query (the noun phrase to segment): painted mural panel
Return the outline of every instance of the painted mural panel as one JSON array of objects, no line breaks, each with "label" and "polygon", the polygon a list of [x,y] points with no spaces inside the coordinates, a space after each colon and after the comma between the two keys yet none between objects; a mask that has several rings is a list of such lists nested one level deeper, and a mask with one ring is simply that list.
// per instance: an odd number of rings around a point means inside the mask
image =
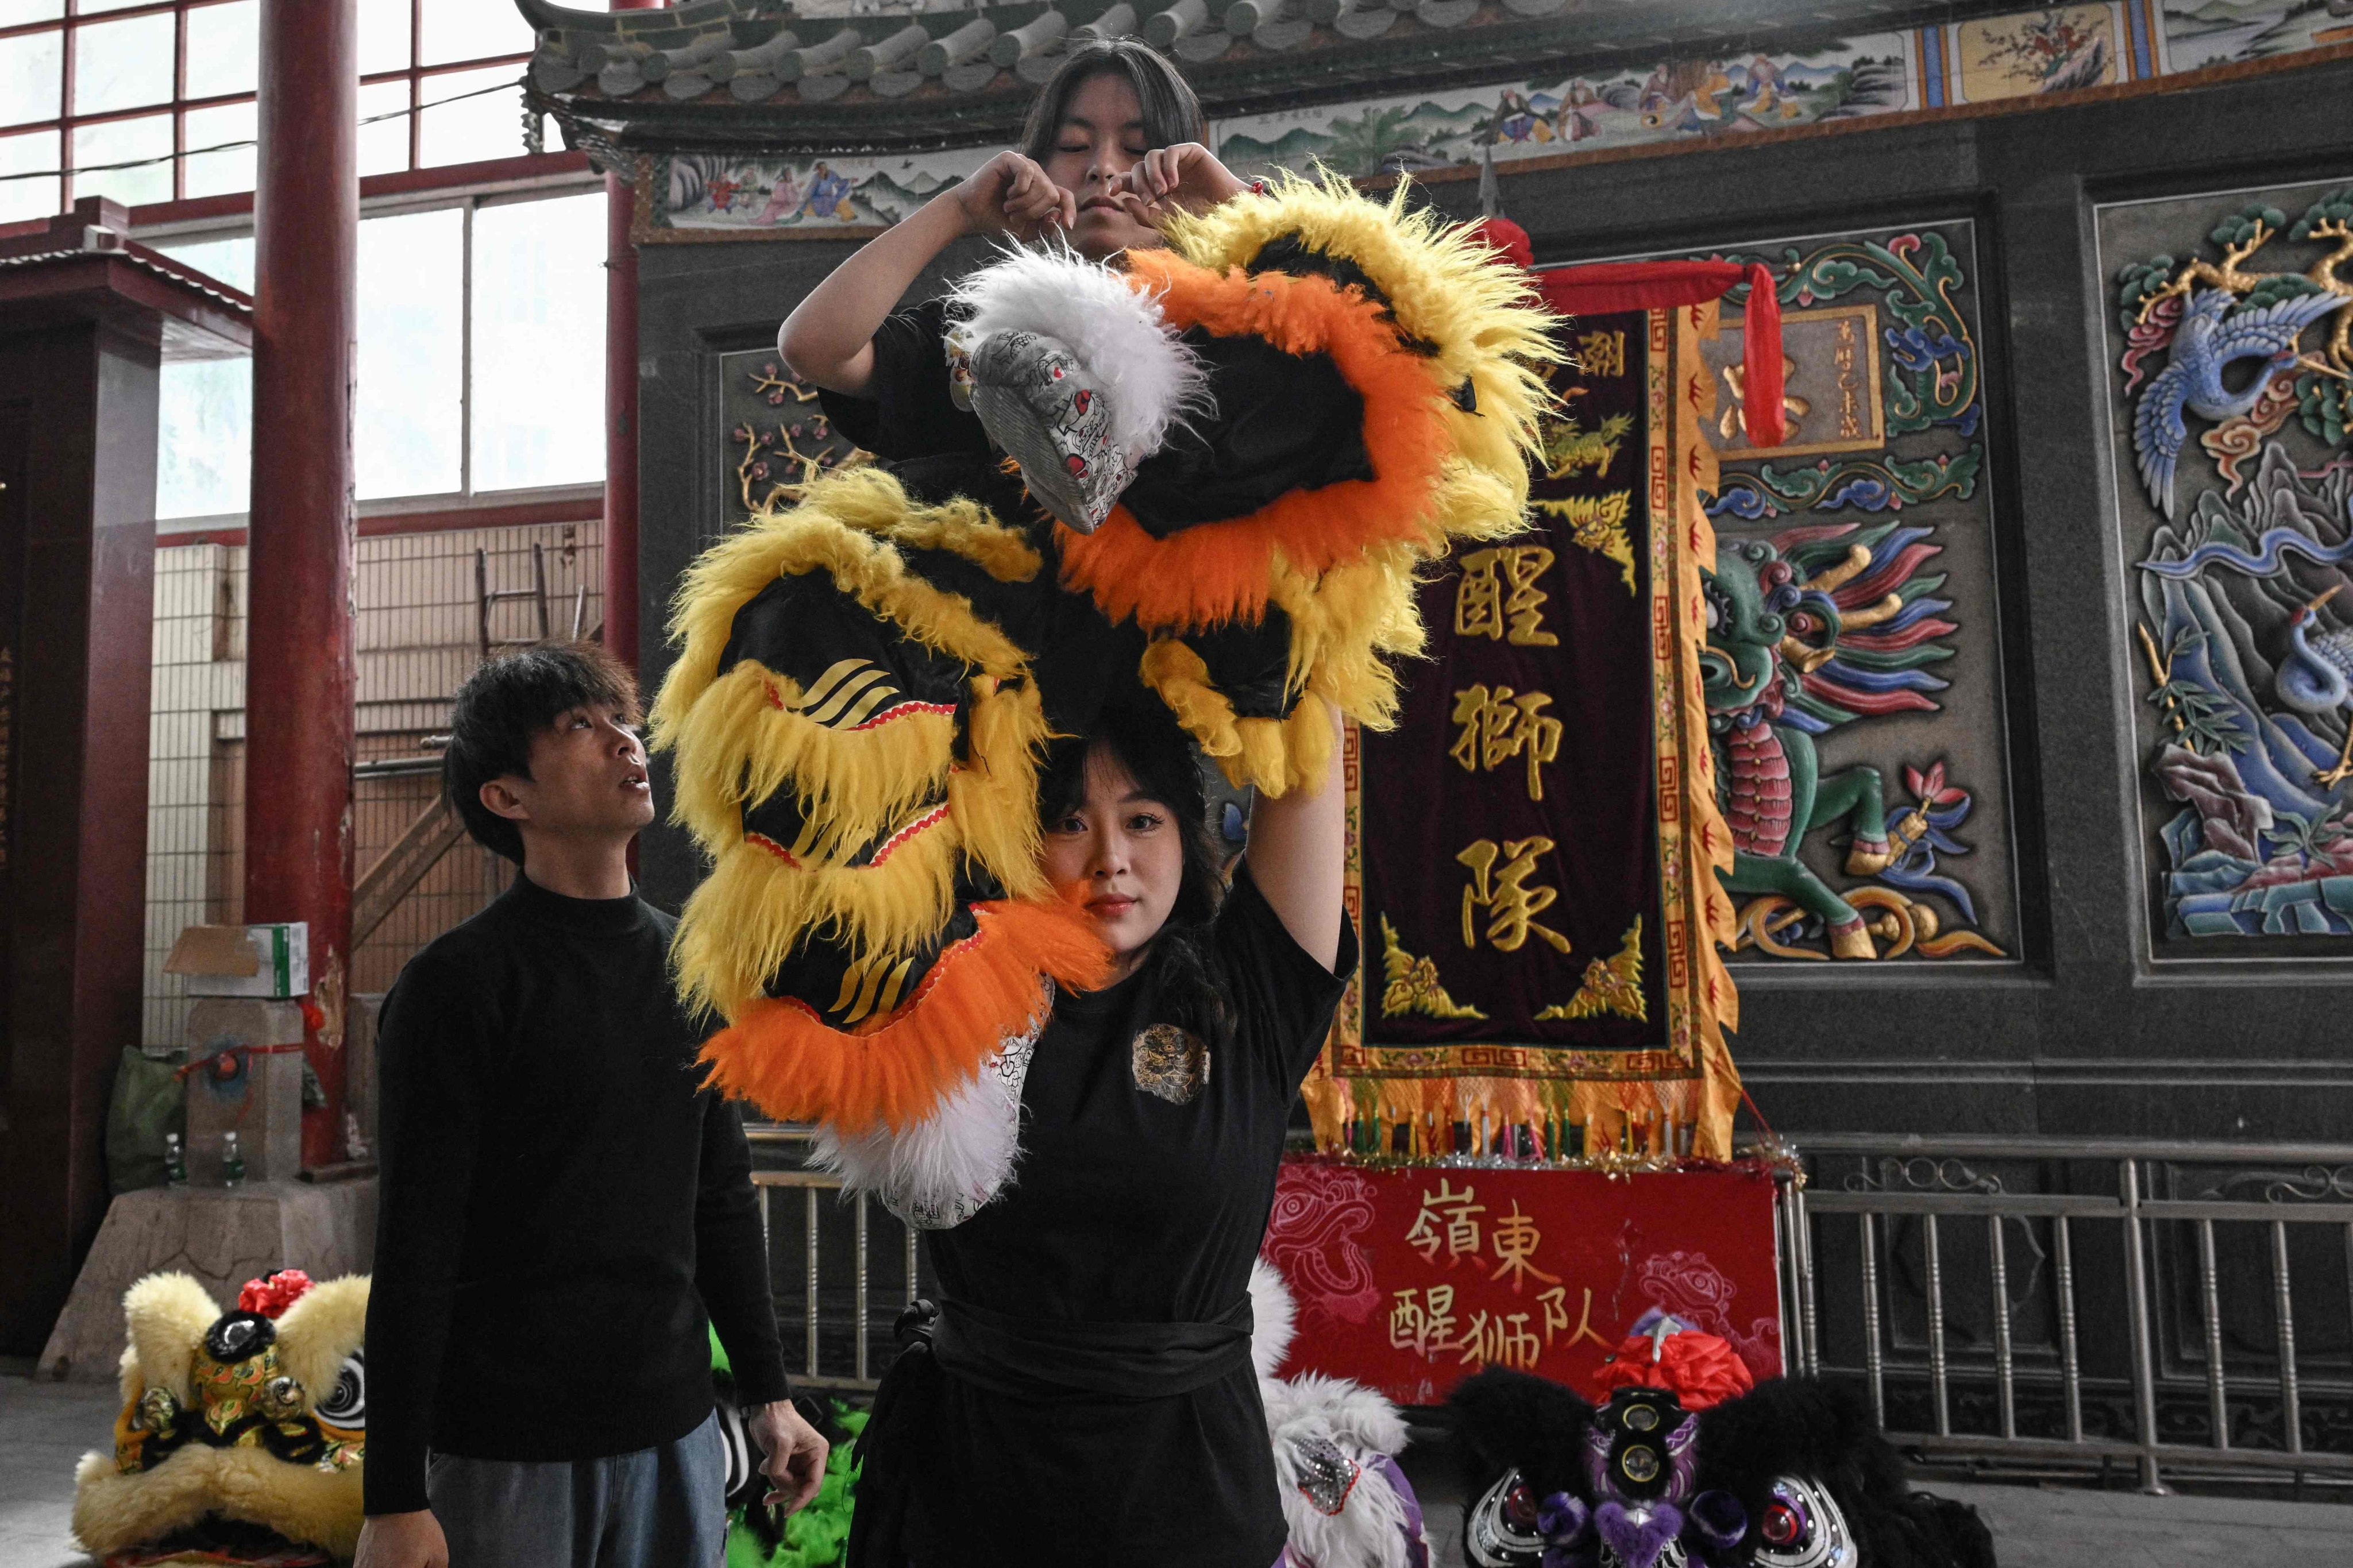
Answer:
[{"label": "painted mural panel", "polygon": [[2353,42],[2353,0],[2161,0],[2164,46],[2168,70],[2182,71]]},{"label": "painted mural panel", "polygon": [[1957,223],[1785,240],[1711,254],[1772,266],[1784,314],[1786,444],[1760,453],[1746,439],[1738,289],[1706,354],[1716,375],[1717,413],[1709,428],[1723,470],[1710,510],[1718,536],[1707,690],[1719,781],[1737,853],[1729,885],[1738,905],[1738,962],[1997,962],[2020,955],[1973,225]]},{"label": "painted mural panel", "polygon": [[2333,182],[2104,206],[2097,218],[2105,283],[2113,461],[2137,687],[2146,699],[2135,717],[2158,957],[2353,953],[2353,606],[2345,603],[2353,561],[2353,185]]},{"label": "painted mural panel", "polygon": [[792,377],[772,348],[727,353],[717,356],[721,403],[726,420],[728,452],[722,521],[729,529],[746,522],[753,515],[797,503],[805,486],[824,472],[863,465],[872,459],[833,426],[818,403],[818,388]]},{"label": "painted mural panel", "polygon": [[1220,157],[1239,171],[1310,170],[1319,162],[1353,176],[1480,162],[1490,145],[1498,163],[1515,158],[1747,133],[1915,107],[1911,34],[1887,33],[1848,40],[1813,51],[1670,61],[1610,73],[1553,78],[1219,121],[1213,131]]},{"label": "painted mural panel", "polygon": [[893,225],[993,156],[995,149],[965,149],[885,159],[854,156],[818,157],[726,153],[665,153],[648,160],[636,226],[638,241],[756,237],[792,232],[865,231]]},{"label": "painted mural panel", "polygon": [[2103,86],[2124,79],[2121,20],[2112,5],[2065,5],[1953,25],[1954,62],[1957,66],[1955,101],[1981,101]]}]

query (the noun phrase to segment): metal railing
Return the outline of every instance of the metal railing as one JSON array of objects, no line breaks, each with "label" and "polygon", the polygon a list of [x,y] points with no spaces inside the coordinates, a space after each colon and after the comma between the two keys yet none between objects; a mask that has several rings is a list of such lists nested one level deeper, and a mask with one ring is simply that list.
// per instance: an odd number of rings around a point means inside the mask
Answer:
[{"label": "metal railing", "polygon": [[[871,1364],[872,1310],[878,1300],[872,1279],[874,1215],[867,1194],[861,1192],[841,1204],[842,1181],[832,1173],[801,1168],[761,1168],[753,1173],[764,1235],[768,1238],[772,1281],[780,1263],[774,1200],[776,1193],[800,1193],[799,1290],[780,1295],[779,1307],[797,1299],[801,1310],[806,1364],[795,1380],[799,1385],[835,1392],[872,1391],[879,1384],[879,1370]],[[823,1266],[826,1231],[846,1207],[850,1229],[849,1354],[846,1369],[839,1361],[828,1371],[826,1351],[828,1327],[839,1327],[841,1312],[827,1313],[829,1296]],[[809,1132],[804,1126],[749,1124],[745,1131],[755,1151],[800,1158],[806,1154]],[[902,1233],[899,1250],[904,1297],[893,1299],[892,1316],[917,1298],[919,1273],[918,1232],[883,1211],[880,1223]]]},{"label": "metal railing", "polygon": [[[1859,1382],[1892,1441],[1924,1457],[2067,1471],[2131,1466],[2144,1489],[2162,1491],[2164,1474],[2353,1483],[2353,1146],[2235,1144],[1989,1137],[1925,1140],[1831,1134],[1798,1139],[1809,1180],[1782,1183],[1776,1215],[1788,1370]],[[807,1128],[757,1124],[746,1129],[762,1166],[754,1173],[781,1315],[803,1342],[802,1384],[841,1394],[872,1390],[892,1352],[887,1325],[922,1287],[916,1233],[828,1173],[806,1169]]]},{"label": "metal railing", "polygon": [[[1779,1219],[1791,1371],[1861,1376],[1890,1439],[1924,1453],[2068,1468],[2134,1464],[2144,1489],[2161,1490],[2168,1468],[2246,1479],[2353,1478],[2353,1147],[1979,1137],[1921,1140],[1838,1134],[1798,1139],[1810,1181],[1784,1185]],[[2325,1321],[2326,1345],[2299,1347],[2298,1308]],[[2096,1331],[2121,1318],[2121,1342]],[[2336,1443],[2308,1445],[2308,1424]],[[2011,1191],[2021,1177],[2050,1191]],[[2087,1423],[2087,1405],[2109,1418]]]}]

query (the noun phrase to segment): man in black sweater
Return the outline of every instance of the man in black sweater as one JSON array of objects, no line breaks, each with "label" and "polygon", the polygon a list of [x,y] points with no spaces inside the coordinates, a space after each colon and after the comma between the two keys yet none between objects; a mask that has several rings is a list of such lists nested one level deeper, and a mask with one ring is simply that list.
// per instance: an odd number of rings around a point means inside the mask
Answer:
[{"label": "man in black sweater", "polygon": [[789,1405],[747,1145],[735,1108],[702,1087],[698,1029],[678,1005],[666,962],[674,920],[637,898],[627,867],[628,845],[654,815],[631,676],[599,647],[541,646],[484,665],[458,693],[444,786],[475,839],[521,864],[511,891],[413,957],[386,999],[381,1023],[383,1184],[366,1347],[372,1389],[361,1568],[715,1568],[723,1552],[723,1458],[713,1406],[707,1324],[717,1329],[766,1458],[772,1500],[797,1509],[818,1491],[828,1446]]}]

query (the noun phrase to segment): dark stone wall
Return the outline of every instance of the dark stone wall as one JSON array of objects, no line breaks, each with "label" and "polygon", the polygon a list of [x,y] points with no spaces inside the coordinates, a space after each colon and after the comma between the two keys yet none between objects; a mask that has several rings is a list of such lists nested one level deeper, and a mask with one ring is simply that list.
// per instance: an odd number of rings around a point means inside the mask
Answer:
[{"label": "dark stone wall", "polygon": [[[1974,225],[1996,547],[2010,846],[2018,868],[2021,961],[2011,965],[1741,965],[1743,1024],[1734,1051],[1758,1102],[1779,1130],[2331,1139],[2353,1124],[2353,1066],[2341,1044],[2353,991],[2353,955],[2274,957],[2259,947],[2155,958],[2133,716],[2145,693],[2136,673],[2127,566],[2117,546],[2105,323],[2114,306],[2094,237],[2099,203],[2234,190],[2301,181],[2353,179],[2353,62],[2337,61],[2199,90],[1771,142],[1503,175],[1504,208],[1531,232],[1542,263],[1962,219]],[[769,342],[782,315],[849,247],[816,241],[649,246],[641,252],[642,668],[652,677],[667,666],[660,631],[671,586],[719,518],[727,471],[715,356]],[[681,834],[649,833],[643,858],[648,892],[673,908],[691,888],[697,867]],[[1475,216],[1475,187],[1466,180],[1429,186],[1430,199],[1462,216]]]},{"label": "dark stone wall", "polygon": [[[721,531],[732,468],[718,356],[773,345],[783,317],[860,242],[794,240],[647,245],[639,248],[639,405],[640,504],[638,669],[649,692],[657,688],[674,655],[666,639],[671,595],[690,562]],[[687,834],[663,821],[642,837],[639,876],[647,898],[677,910],[700,879],[702,865]],[[948,251],[909,291],[911,301],[933,297],[983,253],[977,242]],[[670,799],[667,758],[655,758],[657,799]]]}]

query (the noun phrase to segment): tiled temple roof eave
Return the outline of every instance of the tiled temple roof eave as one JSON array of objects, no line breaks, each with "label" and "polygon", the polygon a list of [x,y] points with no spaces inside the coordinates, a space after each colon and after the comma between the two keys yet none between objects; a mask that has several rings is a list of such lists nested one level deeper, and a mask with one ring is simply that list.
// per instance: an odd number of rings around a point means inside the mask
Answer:
[{"label": "tiled temple roof eave", "polygon": [[[776,0],[697,0],[656,11],[586,12],[533,0],[515,1],[542,34],[533,70],[534,100],[573,130],[586,124],[606,145],[632,150],[817,149],[911,153],[1002,140],[1015,131],[1035,87],[986,49],[936,72],[902,69],[978,21],[992,25],[991,43],[1059,9],[1068,26],[1043,40],[1050,49],[1116,7],[1093,0],[864,16],[791,17]],[[1459,0],[1421,0],[1420,12],[1450,18],[1442,26],[1404,11],[1378,36],[1354,38],[1326,28],[1282,50],[1265,50],[1215,30],[1229,5],[1214,0],[1178,44],[1225,41],[1215,57],[1187,60],[1187,70],[1212,117],[1231,117],[1398,92],[1479,85],[1497,72],[1585,71],[1650,64],[1675,52],[1722,55],[1768,47],[1784,49],[2014,7],[2010,0],[1623,0],[1614,4],[1566,4],[1547,16],[1529,16],[1553,0],[1488,0],[1465,15]],[[849,82],[830,64],[822,97],[811,97],[804,77],[752,98],[701,78],[658,87],[676,52],[726,28],[736,45],[770,44],[781,28],[796,33],[804,50],[845,27],[859,34],[860,55],[896,37],[899,46],[870,82]],[[607,96],[572,58],[583,31],[608,37],[607,55],[640,60],[664,56],[628,93]],[[1138,30],[1167,8],[1145,0],[1131,8]],[[627,70],[604,80],[628,86]],[[918,28],[927,42],[907,47]]]}]

